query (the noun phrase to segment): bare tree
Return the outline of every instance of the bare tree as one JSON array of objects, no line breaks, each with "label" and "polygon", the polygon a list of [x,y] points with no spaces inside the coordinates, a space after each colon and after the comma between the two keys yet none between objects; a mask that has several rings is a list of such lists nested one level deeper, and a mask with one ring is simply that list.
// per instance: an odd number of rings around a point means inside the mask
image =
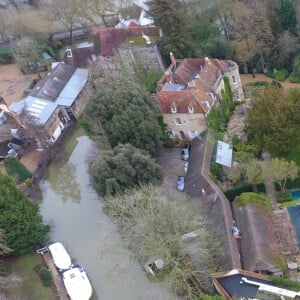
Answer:
[{"label": "bare tree", "polygon": [[49,137],[44,126],[40,124],[38,118],[33,115],[25,108],[18,115],[18,123],[21,125],[18,131],[18,135],[23,142],[23,146],[25,150],[29,150],[37,148],[35,146],[41,147],[44,149],[49,147],[51,143],[50,142]]},{"label": "bare tree", "polygon": [[15,45],[14,53],[17,60],[19,64],[22,68],[31,68],[34,70],[38,71],[39,69],[39,64],[42,60],[42,53],[44,50],[44,44],[39,41],[28,36],[24,36],[16,40]]}]

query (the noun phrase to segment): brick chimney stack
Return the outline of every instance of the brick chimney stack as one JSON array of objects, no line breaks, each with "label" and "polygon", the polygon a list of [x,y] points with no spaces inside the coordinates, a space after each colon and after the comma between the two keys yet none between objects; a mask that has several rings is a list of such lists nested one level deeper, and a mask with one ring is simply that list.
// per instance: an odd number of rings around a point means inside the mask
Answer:
[{"label": "brick chimney stack", "polygon": [[170,58],[171,62],[175,67],[176,65],[176,60],[173,53],[171,51],[170,53]]}]

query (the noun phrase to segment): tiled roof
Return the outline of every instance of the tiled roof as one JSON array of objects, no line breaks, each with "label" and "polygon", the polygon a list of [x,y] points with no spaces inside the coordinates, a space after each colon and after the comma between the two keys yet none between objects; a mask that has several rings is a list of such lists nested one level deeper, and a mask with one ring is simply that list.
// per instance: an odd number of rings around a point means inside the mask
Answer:
[{"label": "tiled roof", "polygon": [[192,78],[197,71],[199,72],[201,68],[204,64],[204,59],[184,59],[176,68],[173,72],[172,76],[174,83],[180,84],[184,84],[186,85]]},{"label": "tiled roof", "polygon": [[199,80],[206,84],[210,86],[212,86],[216,83],[220,69],[210,60],[206,60],[203,68],[199,74]]},{"label": "tiled roof", "polygon": [[210,105],[212,101],[207,95],[199,92],[198,93],[192,90],[186,90],[182,91],[162,91],[155,96],[159,102],[161,109],[161,114],[172,113],[171,110],[172,107],[176,108],[177,113],[189,113],[189,107],[192,108],[194,113],[200,113],[202,114],[208,112],[208,107],[204,103],[206,100]]}]

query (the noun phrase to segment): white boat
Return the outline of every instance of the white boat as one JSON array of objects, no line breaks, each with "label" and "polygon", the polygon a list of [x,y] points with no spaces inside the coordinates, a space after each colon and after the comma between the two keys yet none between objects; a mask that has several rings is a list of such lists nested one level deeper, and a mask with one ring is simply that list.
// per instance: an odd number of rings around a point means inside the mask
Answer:
[{"label": "white boat", "polygon": [[53,261],[55,265],[60,271],[69,269],[72,265],[71,258],[67,251],[61,243],[57,242],[48,246],[48,248],[51,254]]},{"label": "white boat", "polygon": [[92,288],[89,280],[86,274],[86,273],[82,267],[78,265],[74,265],[73,267],[68,270],[64,271],[62,274],[64,284],[66,288],[67,292],[71,299],[72,300],[89,300],[92,295]]}]

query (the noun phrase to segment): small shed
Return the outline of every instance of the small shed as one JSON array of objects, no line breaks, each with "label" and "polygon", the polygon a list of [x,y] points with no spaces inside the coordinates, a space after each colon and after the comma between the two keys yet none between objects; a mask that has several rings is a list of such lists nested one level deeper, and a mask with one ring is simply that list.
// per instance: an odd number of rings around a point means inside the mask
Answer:
[{"label": "small shed", "polygon": [[232,158],[233,150],[232,145],[229,144],[222,141],[218,141],[217,146],[216,159],[216,163],[218,163],[222,165],[227,167],[231,167],[232,165]]}]

